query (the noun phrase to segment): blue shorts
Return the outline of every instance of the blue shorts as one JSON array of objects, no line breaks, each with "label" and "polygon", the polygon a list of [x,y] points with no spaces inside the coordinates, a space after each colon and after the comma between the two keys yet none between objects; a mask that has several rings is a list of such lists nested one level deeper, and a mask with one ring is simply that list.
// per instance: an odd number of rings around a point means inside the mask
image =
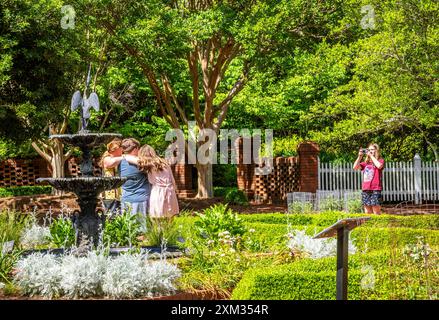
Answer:
[{"label": "blue shorts", "polygon": [[365,190],[367,191],[362,191],[362,202],[364,206],[380,206],[382,202],[382,198],[381,191],[379,190]]}]

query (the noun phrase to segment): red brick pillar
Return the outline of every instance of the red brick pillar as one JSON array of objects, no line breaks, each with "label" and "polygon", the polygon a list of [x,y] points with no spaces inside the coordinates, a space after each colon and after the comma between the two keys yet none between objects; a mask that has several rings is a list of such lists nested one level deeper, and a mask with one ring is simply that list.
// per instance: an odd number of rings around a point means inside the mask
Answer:
[{"label": "red brick pillar", "polygon": [[314,142],[307,141],[299,144],[298,149],[299,173],[299,192],[311,192],[315,193],[318,188],[318,157],[320,149],[318,144]]},{"label": "red brick pillar", "polygon": [[193,165],[189,164],[178,163],[171,166],[172,171],[177,187],[177,195],[182,198],[188,198],[193,197],[196,195],[194,190],[192,186],[192,169]]},{"label": "red brick pillar", "polygon": [[[239,148],[238,149],[237,156],[238,157],[237,162],[237,181],[238,189],[243,190],[249,200],[253,200],[255,191],[255,164],[253,163],[252,152],[252,148],[246,151],[250,151],[250,155],[251,163],[249,164],[244,164],[243,139],[247,139],[248,143],[252,143],[251,138],[243,138],[241,137],[237,139],[235,147]],[[253,144],[250,145],[253,147]]]}]

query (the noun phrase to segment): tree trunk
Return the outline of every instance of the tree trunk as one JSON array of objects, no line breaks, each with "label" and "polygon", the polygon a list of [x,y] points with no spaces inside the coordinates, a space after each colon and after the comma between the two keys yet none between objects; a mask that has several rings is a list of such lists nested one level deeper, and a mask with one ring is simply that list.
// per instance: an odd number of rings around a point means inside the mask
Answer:
[{"label": "tree trunk", "polygon": [[[65,177],[64,166],[66,159],[65,155],[64,154],[64,148],[63,143],[62,143],[57,139],[55,139],[53,148],[52,149],[51,165],[52,171],[52,178],[63,178]],[[52,194],[57,195],[62,195],[63,191],[53,188]]]},{"label": "tree trunk", "polygon": [[196,164],[196,166],[198,173],[198,191],[196,197],[197,198],[204,199],[213,197],[213,191],[212,168],[212,164]]}]

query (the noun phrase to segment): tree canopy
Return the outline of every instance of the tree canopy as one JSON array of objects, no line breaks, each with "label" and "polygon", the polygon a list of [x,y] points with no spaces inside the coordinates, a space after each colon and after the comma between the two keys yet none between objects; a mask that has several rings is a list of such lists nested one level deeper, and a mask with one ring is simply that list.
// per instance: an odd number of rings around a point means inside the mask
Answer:
[{"label": "tree canopy", "polygon": [[[46,137],[49,124],[60,125],[67,118],[66,130],[74,133],[77,129],[78,115],[68,113],[71,95],[78,89],[82,90],[88,65],[92,64],[93,86],[100,98],[102,109],[92,117],[90,128],[95,131],[117,131],[153,145],[161,154],[168,145],[164,138],[169,127],[187,129],[188,121],[195,121],[199,129],[209,128],[217,132],[221,128],[274,129],[274,155],[293,155],[299,141],[314,140],[321,145],[322,160],[351,161],[359,147],[373,141],[380,145],[386,158],[390,160],[410,160],[417,152],[425,159],[439,160],[438,152],[439,130],[438,82],[439,4],[432,0],[377,1],[347,0],[317,1],[289,0],[162,0],[137,1],[131,0],[73,0],[68,3],[76,11],[74,28],[64,29],[59,25],[66,13],[61,11],[64,2],[58,0],[30,1],[9,0],[0,2],[0,122],[11,124],[0,128],[0,157],[23,155],[30,142]],[[202,183],[210,185],[208,167]]]}]

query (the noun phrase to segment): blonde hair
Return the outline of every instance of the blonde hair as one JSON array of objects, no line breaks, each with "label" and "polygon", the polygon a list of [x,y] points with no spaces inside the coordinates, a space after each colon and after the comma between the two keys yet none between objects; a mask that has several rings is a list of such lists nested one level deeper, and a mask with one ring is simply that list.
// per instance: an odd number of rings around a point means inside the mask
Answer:
[{"label": "blonde hair", "polygon": [[165,169],[169,167],[168,162],[164,159],[158,156],[155,151],[152,147],[148,145],[144,145],[139,149],[138,158],[138,163],[139,169],[147,173],[151,172],[153,170],[160,171]]},{"label": "blonde hair", "polygon": [[[379,145],[375,143],[370,143],[368,146],[368,148],[371,147],[371,146],[375,148],[376,152],[376,159],[380,159],[381,157]],[[368,158],[369,160],[369,157]]]},{"label": "blonde hair", "polygon": [[106,145],[106,150],[102,156],[99,162],[99,166],[103,168],[103,159],[109,156],[113,156],[110,154],[119,148],[120,148],[122,143],[122,139],[118,138],[114,138],[113,140]]}]

